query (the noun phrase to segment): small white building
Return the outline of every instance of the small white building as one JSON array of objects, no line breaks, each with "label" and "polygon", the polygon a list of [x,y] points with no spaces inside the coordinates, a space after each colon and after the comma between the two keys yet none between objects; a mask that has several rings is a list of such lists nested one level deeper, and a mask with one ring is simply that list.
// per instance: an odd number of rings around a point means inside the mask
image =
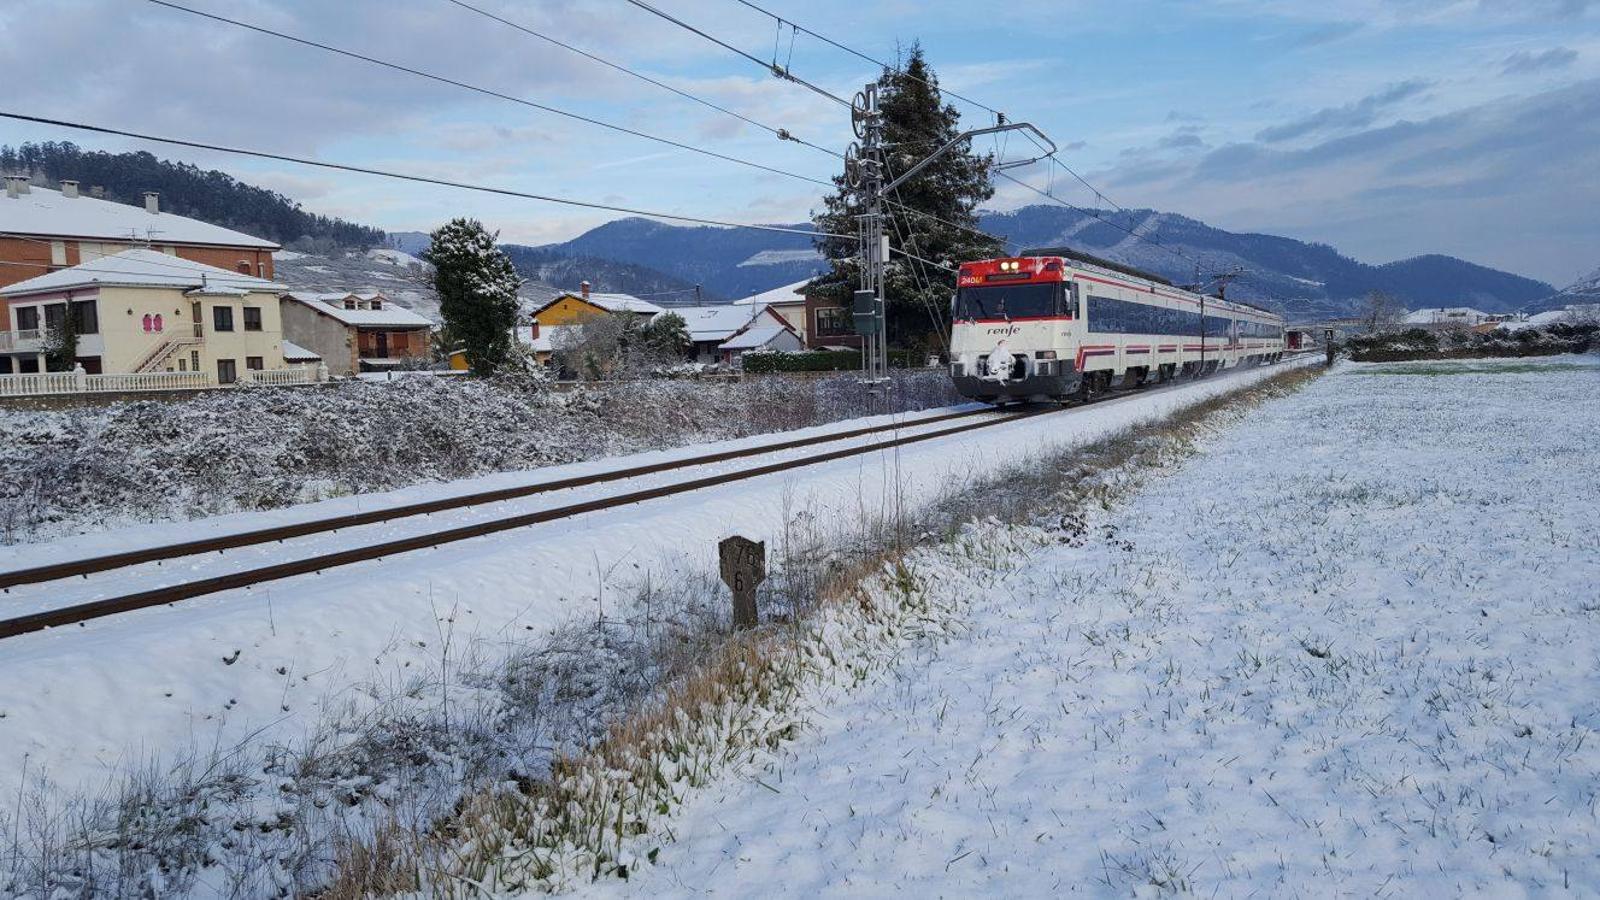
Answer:
[{"label": "small white building", "polygon": [[786,322],[777,324],[763,321],[754,323],[717,347],[723,361],[737,368],[742,366],[742,357],[746,352],[756,351],[796,352],[804,349],[804,343],[796,332]]},{"label": "small white building", "polygon": [[694,362],[713,363],[730,361],[723,349],[723,344],[757,323],[787,328],[787,322],[769,307],[735,304],[719,304],[702,306],[669,308],[660,315],[675,314],[683,319],[693,347]]},{"label": "small white building", "polygon": [[1442,307],[1417,310],[1407,314],[1404,319],[1404,324],[1425,326],[1434,325],[1458,325],[1466,327],[1474,327],[1481,324],[1503,318],[1468,307]]}]

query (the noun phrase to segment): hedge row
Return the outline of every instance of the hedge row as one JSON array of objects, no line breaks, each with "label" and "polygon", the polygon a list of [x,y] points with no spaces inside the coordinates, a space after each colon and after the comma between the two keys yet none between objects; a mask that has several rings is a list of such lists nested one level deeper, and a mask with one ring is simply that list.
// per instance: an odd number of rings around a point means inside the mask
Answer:
[{"label": "hedge row", "polygon": [[[862,367],[861,351],[853,350],[839,351],[772,352],[750,353],[743,356],[743,371],[750,374],[760,374],[784,372],[816,372],[857,370]],[[921,367],[925,357],[912,351],[890,350],[890,366],[896,368]]]}]

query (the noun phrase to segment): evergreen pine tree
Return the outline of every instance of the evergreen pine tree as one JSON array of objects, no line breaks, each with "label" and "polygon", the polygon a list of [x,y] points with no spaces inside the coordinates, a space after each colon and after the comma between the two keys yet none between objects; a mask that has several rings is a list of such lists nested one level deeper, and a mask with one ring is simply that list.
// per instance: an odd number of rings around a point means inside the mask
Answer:
[{"label": "evergreen pine tree", "polygon": [[[963,261],[1001,256],[1002,244],[977,232],[977,208],[994,194],[989,172],[994,158],[957,147],[941,157],[889,196],[885,229],[894,250],[902,250],[954,270]],[[879,106],[883,116],[888,182],[961,133],[959,111],[943,102],[935,75],[919,45],[914,45],[900,70],[885,70],[878,80]],[[935,331],[948,327],[947,312],[955,286],[955,275],[891,252],[885,280],[889,341],[897,346],[935,347],[941,342]],[[824,295],[846,302],[859,283],[858,243],[854,238],[819,238],[817,248],[830,261],[831,271],[815,280],[811,288]],[[824,209],[812,217],[818,231],[855,236],[861,201],[843,174],[834,177],[835,192],[824,199]]]},{"label": "evergreen pine tree", "polygon": [[489,233],[478,221],[458,218],[432,232],[430,247],[423,256],[434,268],[433,283],[440,300],[440,310],[445,329],[460,341],[471,371],[480,375],[491,375],[503,368],[511,354],[512,330],[516,324],[517,296],[521,281],[508,257],[496,246],[497,235]]}]

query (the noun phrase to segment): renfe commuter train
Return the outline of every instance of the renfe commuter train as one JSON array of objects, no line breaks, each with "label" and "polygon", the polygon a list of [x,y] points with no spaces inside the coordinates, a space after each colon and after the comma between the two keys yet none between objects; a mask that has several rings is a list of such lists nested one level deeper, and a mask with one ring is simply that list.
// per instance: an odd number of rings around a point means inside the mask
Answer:
[{"label": "renfe commuter train", "polygon": [[1284,352],[1284,320],[1279,315],[1248,304],[1194,293],[1155,276],[1067,249],[1028,250],[1020,257],[962,263],[952,310],[951,373],[960,395],[985,402],[1079,400],[1110,389],[1116,382],[1122,386],[1199,376],[1223,369],[1278,361]]}]

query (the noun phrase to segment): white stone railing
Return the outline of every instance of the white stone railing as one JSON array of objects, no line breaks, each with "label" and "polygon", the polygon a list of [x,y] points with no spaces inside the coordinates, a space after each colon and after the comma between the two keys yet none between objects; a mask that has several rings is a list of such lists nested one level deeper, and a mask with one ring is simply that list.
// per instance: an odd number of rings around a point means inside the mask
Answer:
[{"label": "white stone railing", "polygon": [[209,374],[196,372],[171,372],[124,374],[88,374],[79,369],[72,372],[0,375],[0,396],[27,396],[57,394],[176,390],[190,390],[212,387],[212,379]]},{"label": "white stone railing", "polygon": [[[207,389],[235,385],[218,385],[212,374],[205,372],[158,372],[103,374],[87,374],[79,367],[72,372],[0,375],[0,397]],[[314,384],[327,380],[326,371],[319,367],[303,366],[287,369],[265,371],[247,370],[241,374],[238,385],[295,385]]]},{"label": "white stone railing", "polygon": [[277,370],[247,370],[242,380],[256,385],[289,385],[312,384],[319,381],[317,368],[308,366],[302,366],[293,368]]}]

